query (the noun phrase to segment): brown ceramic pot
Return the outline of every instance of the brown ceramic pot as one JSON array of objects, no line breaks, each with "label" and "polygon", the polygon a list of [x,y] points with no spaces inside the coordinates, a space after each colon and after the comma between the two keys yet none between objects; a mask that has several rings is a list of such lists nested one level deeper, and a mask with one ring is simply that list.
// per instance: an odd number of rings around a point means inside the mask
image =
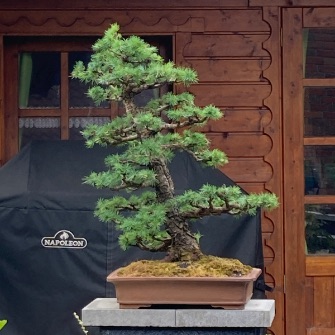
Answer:
[{"label": "brown ceramic pot", "polygon": [[107,277],[107,281],[113,283],[115,287],[117,300],[121,308],[131,308],[148,307],[152,305],[209,305],[213,307],[219,307],[227,309],[244,309],[245,304],[251,299],[254,281],[260,276],[261,270],[255,267],[248,275],[237,277],[225,277],[219,278],[215,277],[119,277],[116,270]]}]

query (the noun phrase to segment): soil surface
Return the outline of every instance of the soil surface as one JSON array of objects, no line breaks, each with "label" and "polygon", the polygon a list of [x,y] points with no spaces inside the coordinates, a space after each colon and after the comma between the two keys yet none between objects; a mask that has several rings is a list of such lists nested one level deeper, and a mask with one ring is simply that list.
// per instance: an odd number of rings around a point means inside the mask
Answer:
[{"label": "soil surface", "polygon": [[199,261],[185,262],[166,262],[158,260],[143,260],[134,262],[123,268],[118,272],[118,276],[145,277],[143,276],[166,277],[218,277],[241,276],[248,274],[252,269],[252,267],[247,265],[242,264],[239,260],[230,258],[224,258],[212,256],[203,256]]}]

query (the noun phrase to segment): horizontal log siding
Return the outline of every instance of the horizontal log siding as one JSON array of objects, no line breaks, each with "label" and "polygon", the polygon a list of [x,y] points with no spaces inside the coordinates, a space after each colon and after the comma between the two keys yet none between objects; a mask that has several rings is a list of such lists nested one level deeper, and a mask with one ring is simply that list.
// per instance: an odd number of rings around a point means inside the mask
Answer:
[{"label": "horizontal log siding", "polygon": [[[220,148],[228,154],[230,162],[222,168],[223,172],[248,192],[263,192],[274,176],[273,172],[276,167],[267,157],[278,157],[280,148],[274,148],[271,136],[266,131],[274,116],[264,102],[272,93],[271,84],[264,74],[271,65],[271,55],[262,45],[270,38],[270,26],[263,18],[265,11],[261,8],[248,8],[249,0],[207,0],[177,1],[153,0],[134,1],[98,0],[94,1],[82,0],[67,1],[63,0],[16,0],[14,5],[12,1],[6,0],[0,4],[2,11],[0,19],[0,34],[8,36],[24,35],[65,36],[99,36],[115,21],[119,23],[123,34],[163,35],[174,35],[174,58],[177,64],[193,67],[199,74],[199,85],[194,85],[189,88],[196,96],[196,102],[200,105],[215,104],[226,114],[223,119],[210,123],[202,129],[212,141],[212,146]],[[265,263],[271,269],[265,271],[266,282],[272,286],[279,284],[283,273],[279,263],[273,260],[281,258],[282,250],[275,250],[273,244],[280,236],[275,234],[274,222],[264,216],[262,222]],[[282,310],[277,310],[278,319],[282,320]],[[277,296],[276,305],[281,306],[281,297]],[[280,129],[273,130],[278,136]]]},{"label": "horizontal log siding", "polygon": [[[270,54],[263,48],[262,44],[269,36],[268,25],[262,20],[258,10],[250,11],[224,10],[219,16],[212,16],[210,24],[204,19],[205,32],[201,33],[196,32],[191,35],[182,53],[182,64],[191,66],[199,73],[199,83],[188,88],[196,97],[196,103],[201,106],[212,104],[221,108],[225,115],[223,119],[208,124],[203,130],[208,134],[213,146],[221,149],[227,153],[231,162],[221,169],[231,178],[247,187],[246,183],[257,184],[266,183],[272,176],[272,166],[263,159],[272,149],[272,139],[262,133],[265,125],[271,121],[271,114],[263,102],[271,93],[271,87],[267,79],[262,74],[270,65]],[[230,29],[222,30],[218,33],[218,28],[221,22],[225,22],[228,17],[230,23],[243,22],[243,29],[249,33],[240,31],[232,34]]]}]

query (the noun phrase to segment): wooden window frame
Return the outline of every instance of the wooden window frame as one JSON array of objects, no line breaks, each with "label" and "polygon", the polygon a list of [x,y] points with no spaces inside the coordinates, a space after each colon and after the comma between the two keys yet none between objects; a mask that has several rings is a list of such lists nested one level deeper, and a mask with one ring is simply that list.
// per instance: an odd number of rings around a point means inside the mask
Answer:
[{"label": "wooden window frame", "polygon": [[[306,276],[335,276],[335,254],[325,255],[316,255],[306,254],[305,266]],[[302,88],[311,87],[335,87],[335,78],[302,78]],[[329,137],[331,136],[318,137],[311,136],[303,138],[303,146],[312,145],[324,146],[327,145],[335,145],[335,136]],[[318,205],[334,203],[335,205],[335,195],[304,195],[304,204],[320,204]],[[327,29],[327,27],[323,27],[323,29]]]},{"label": "wooden window frame", "polygon": [[[111,119],[123,113],[123,108],[121,108],[117,102],[111,102],[110,108],[96,107],[82,108],[69,106],[68,58],[69,52],[80,51],[92,51],[92,45],[100,36],[61,36],[53,37],[43,36],[41,37],[9,37],[4,40],[4,62],[6,66],[4,70],[4,74],[5,82],[11,83],[6,86],[4,97],[5,121],[5,153],[4,151],[5,162],[12,158],[19,150],[18,146],[19,140],[19,118],[30,117],[56,117],[60,118],[60,140],[65,140],[69,139],[69,119],[72,117],[110,117]],[[20,108],[18,104],[18,58],[19,54],[24,52],[59,52],[61,57],[60,100],[60,106],[56,108]],[[172,34],[164,36],[171,38],[171,42],[168,49],[166,46],[167,42],[165,39],[161,44],[163,35],[144,36],[148,42],[156,45],[160,53],[165,57],[173,56],[172,44]],[[168,89],[162,88],[159,93],[164,93]]]}]

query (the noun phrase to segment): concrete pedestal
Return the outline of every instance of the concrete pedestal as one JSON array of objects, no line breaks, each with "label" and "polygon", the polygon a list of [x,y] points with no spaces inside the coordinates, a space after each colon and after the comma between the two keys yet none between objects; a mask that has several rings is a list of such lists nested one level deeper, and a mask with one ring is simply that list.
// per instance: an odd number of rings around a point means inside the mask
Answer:
[{"label": "concrete pedestal", "polygon": [[250,300],[246,305],[244,310],[236,310],[212,309],[193,307],[174,309],[164,308],[136,309],[120,309],[115,298],[100,298],[93,301],[82,310],[82,320],[85,326],[94,330],[97,334],[106,335],[170,335],[171,333],[183,335],[243,335],[260,335],[265,334],[265,329],[271,326],[275,313],[275,304],[274,300]]}]

